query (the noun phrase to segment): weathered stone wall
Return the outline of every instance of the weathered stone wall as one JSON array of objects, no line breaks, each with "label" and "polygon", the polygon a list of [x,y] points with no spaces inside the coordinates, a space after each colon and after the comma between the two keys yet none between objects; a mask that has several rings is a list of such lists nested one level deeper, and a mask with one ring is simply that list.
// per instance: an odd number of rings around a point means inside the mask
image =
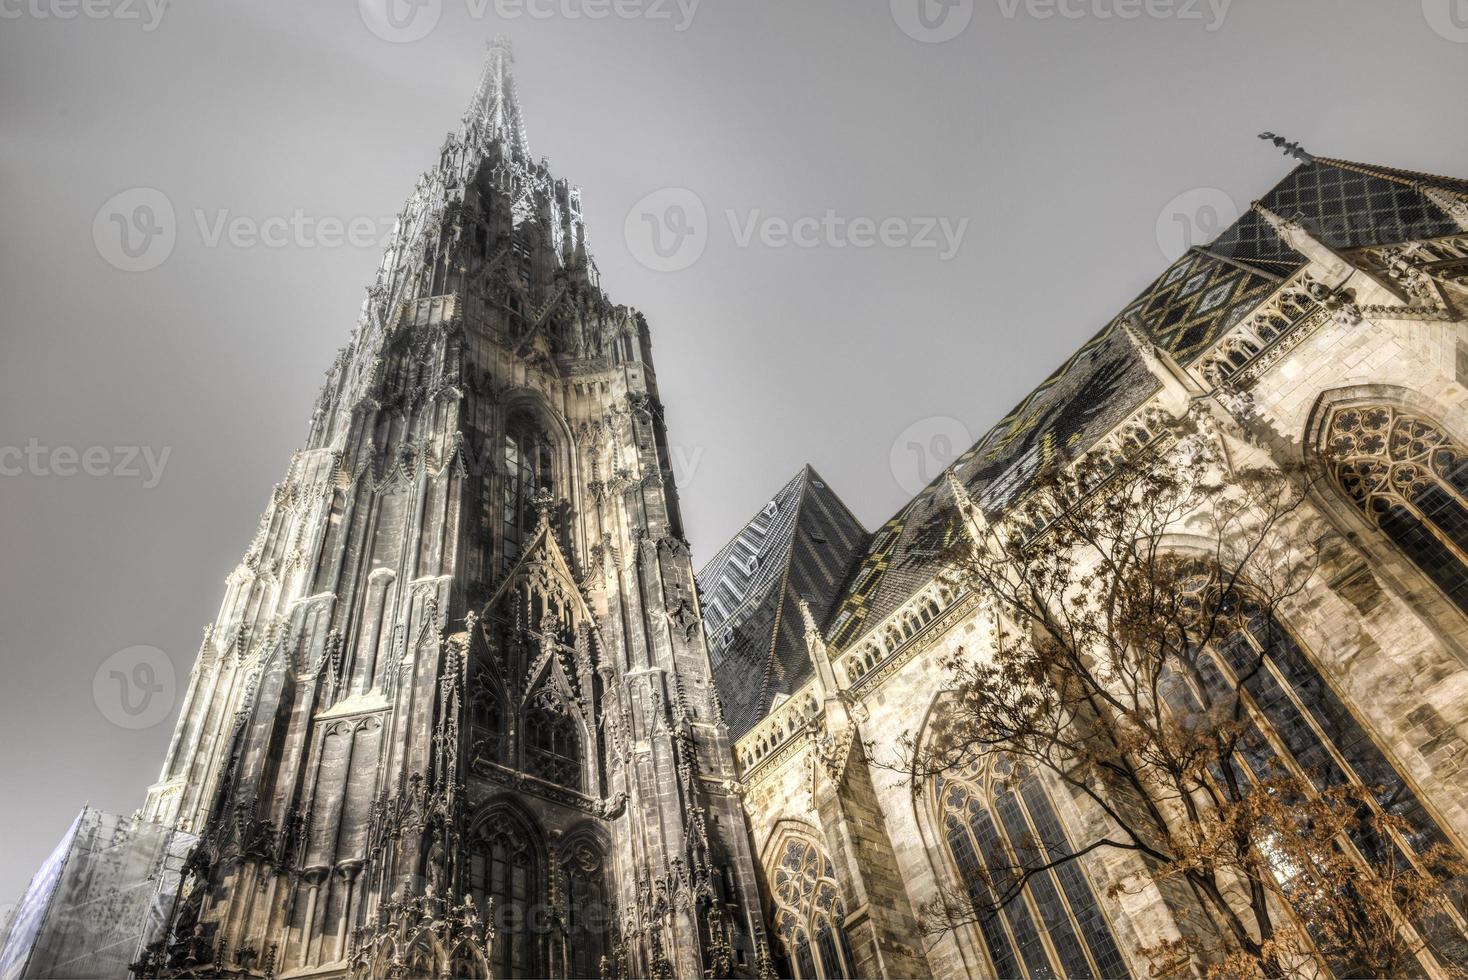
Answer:
[{"label": "weathered stone wall", "polygon": [[[1327,479],[1320,457],[1323,428],[1332,409],[1353,404],[1384,403],[1432,420],[1460,445],[1468,446],[1468,321],[1454,311],[1468,307],[1468,293],[1444,283],[1436,294],[1454,305],[1394,294],[1359,269],[1337,284],[1356,304],[1307,321],[1255,354],[1251,367],[1223,386],[1196,373],[1190,379],[1204,394],[1230,466],[1304,465],[1314,477],[1298,525],[1322,528],[1323,560],[1305,592],[1284,611],[1284,618],[1329,682],[1461,848],[1468,836],[1468,618]],[[871,885],[905,893],[905,909],[917,916],[943,883],[956,881],[927,791],[893,769],[903,737],[919,738],[941,692],[944,656],[960,650],[979,659],[987,654],[987,633],[976,596],[940,589],[942,612],[900,645],[879,641],[880,661],[852,662],[883,631],[884,622],[829,656],[868,752],[855,754],[848,764],[865,768],[856,784],[869,789],[877,811],[835,809],[820,746],[828,733],[824,693],[815,680],[745,735],[736,746],[756,850],[768,874],[769,843],[790,820],[802,823],[834,854],[850,850],[850,840],[884,833],[878,852],[892,855],[892,863],[848,869],[856,895]],[[1137,946],[1177,936],[1195,912],[1186,895],[1149,886],[1107,898],[1107,885],[1146,872],[1132,856],[1099,850],[1081,860],[1135,974],[1146,975],[1158,966],[1137,959]],[[901,918],[890,920],[886,942],[917,944],[932,976],[993,976],[978,930],[962,929],[937,937],[923,937]],[[1105,826],[1094,806],[1052,787],[1051,796],[1074,837]],[[1167,379],[1162,392],[1138,413],[1166,405]],[[1363,253],[1351,260],[1366,268],[1381,257]],[[1324,280],[1327,272],[1312,266],[1303,270]],[[1187,548],[1185,528],[1179,528],[1177,547]],[[852,927],[867,924],[849,909]],[[885,967],[872,975],[902,975]]]}]

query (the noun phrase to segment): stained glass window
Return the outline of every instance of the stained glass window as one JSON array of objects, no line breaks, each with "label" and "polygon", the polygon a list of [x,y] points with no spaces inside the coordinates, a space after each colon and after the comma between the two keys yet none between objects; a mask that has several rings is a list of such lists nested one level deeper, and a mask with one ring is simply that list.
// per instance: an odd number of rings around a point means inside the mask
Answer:
[{"label": "stained glass window", "polygon": [[[984,764],[976,761],[960,773],[945,774],[936,780],[936,802],[945,837],[959,877],[977,905],[985,910],[978,925],[998,976],[1036,978],[1117,978],[1130,976],[1092,887],[1075,860],[1062,861],[1020,883],[1017,870],[1041,866],[1073,853],[1049,796],[1033,772],[1016,773],[1008,760],[995,758]],[[987,911],[1002,902],[998,912]]]},{"label": "stained glass window", "polygon": [[774,929],[797,980],[845,980],[856,976],[854,959],[844,927],[846,913],[830,860],[812,840],[798,836],[790,836],[783,841],[773,872],[773,887],[775,904]]},{"label": "stained glass window", "polygon": [[470,866],[470,889],[477,901],[484,905],[493,898],[496,936],[492,949],[493,976],[497,978],[526,978],[543,976],[540,938],[534,930],[532,918],[543,899],[544,889],[533,831],[513,812],[502,810],[492,814],[482,822],[472,846]]},{"label": "stained glass window", "polygon": [[1468,452],[1448,438],[1435,423],[1386,405],[1339,409],[1331,419],[1326,439],[1326,453],[1335,479],[1346,494],[1456,604],[1468,612]]}]

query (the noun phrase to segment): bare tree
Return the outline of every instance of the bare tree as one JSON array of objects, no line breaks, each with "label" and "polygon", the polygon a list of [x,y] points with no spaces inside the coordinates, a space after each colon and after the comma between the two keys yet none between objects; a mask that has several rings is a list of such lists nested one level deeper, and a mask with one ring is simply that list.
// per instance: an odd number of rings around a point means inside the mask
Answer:
[{"label": "bare tree", "polygon": [[1464,873],[1462,860],[1442,843],[1412,846],[1413,827],[1380,805],[1380,789],[1331,778],[1294,758],[1256,702],[1273,669],[1301,656],[1282,615],[1317,571],[1325,530],[1303,505],[1308,478],[1273,468],[1229,472],[1210,438],[1186,430],[1163,459],[1146,453],[1118,463],[1083,460],[1041,476],[1011,516],[993,526],[954,481],[965,534],[950,557],[961,583],[982,597],[992,627],[988,655],[963,649],[947,661],[951,701],[921,745],[909,740],[898,768],[920,781],[1002,758],[1008,780],[1039,770],[1099,812],[1101,829],[1078,841],[1024,841],[924,907],[924,922],[935,932],[1000,913],[1036,874],[1094,851],[1132,852],[1146,872],[1109,885],[1113,894],[1171,880],[1183,884],[1203,921],[1181,938],[1142,950],[1159,973],[1193,957],[1218,976],[1320,976],[1322,966],[1339,975],[1402,976],[1420,972],[1417,954],[1456,931],[1446,914],[1444,883]]}]

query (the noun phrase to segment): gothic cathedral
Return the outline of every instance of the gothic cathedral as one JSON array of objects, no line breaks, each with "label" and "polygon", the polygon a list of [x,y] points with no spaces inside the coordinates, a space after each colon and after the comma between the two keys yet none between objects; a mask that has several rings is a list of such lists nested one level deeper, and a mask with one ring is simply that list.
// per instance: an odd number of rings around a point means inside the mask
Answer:
[{"label": "gothic cathedral", "polygon": [[543,977],[755,975],[768,957],[745,818],[735,795],[731,748],[700,626],[693,570],[673,484],[647,324],[635,311],[607,300],[587,250],[578,191],[530,157],[506,44],[494,44],[469,109],[404,208],[351,340],[330,369],[303,449],[296,453],[203,643],[160,781],[150,789],[143,816],[198,836],[165,942],[148,968],[165,976],[304,975]]},{"label": "gothic cathedral", "polygon": [[[1274,645],[1254,674],[1229,674],[1229,651],[1199,648],[1280,771],[1318,775],[1394,818],[1396,867],[1412,866],[1430,848],[1468,855],[1468,180],[1319,157],[1267,133],[1294,161],[1289,174],[1213,241],[1190,248],[892,519],[870,533],[812,467],[802,468],[696,576],[678,511],[647,323],[605,297],[587,249],[578,192],[530,157],[505,44],[494,43],[465,119],[406,204],[350,342],[330,369],[302,448],[273,496],[198,656],[161,777],[134,819],[84,813],[32,886],[0,957],[0,978],[122,973],[159,977],[314,978],[1199,977],[1207,962],[1150,956],[1214,928],[1187,887],[1154,876],[1141,856],[1081,844],[1112,827],[1094,795],[999,761],[918,778],[878,756],[906,735],[920,745],[945,708],[945,664],[994,655],[982,596],[945,566],[951,547],[1017,514],[1037,475],[1081,461],[1215,459],[1217,480],[1260,469],[1310,474],[1299,509],[1321,562],[1265,625]],[[1468,974],[1468,887],[1434,914],[1410,972],[1430,978]],[[1049,859],[990,914],[934,932],[924,916],[945,893],[974,900],[1042,839]],[[119,924],[115,941],[61,955],[97,934],[53,914],[69,906]],[[1185,557],[1197,545],[1186,513],[1157,545]],[[98,882],[150,881],[151,900]]]}]

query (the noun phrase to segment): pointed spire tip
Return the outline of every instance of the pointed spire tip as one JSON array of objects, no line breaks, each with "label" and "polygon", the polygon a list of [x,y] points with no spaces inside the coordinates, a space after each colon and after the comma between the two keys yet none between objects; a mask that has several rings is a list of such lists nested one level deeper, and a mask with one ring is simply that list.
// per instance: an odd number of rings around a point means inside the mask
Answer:
[{"label": "pointed spire tip", "polygon": [[517,154],[528,160],[530,155],[513,75],[514,56],[512,43],[508,35],[500,34],[487,43],[484,64],[475,94],[465,118],[465,126],[479,126],[493,138],[503,141]]}]

